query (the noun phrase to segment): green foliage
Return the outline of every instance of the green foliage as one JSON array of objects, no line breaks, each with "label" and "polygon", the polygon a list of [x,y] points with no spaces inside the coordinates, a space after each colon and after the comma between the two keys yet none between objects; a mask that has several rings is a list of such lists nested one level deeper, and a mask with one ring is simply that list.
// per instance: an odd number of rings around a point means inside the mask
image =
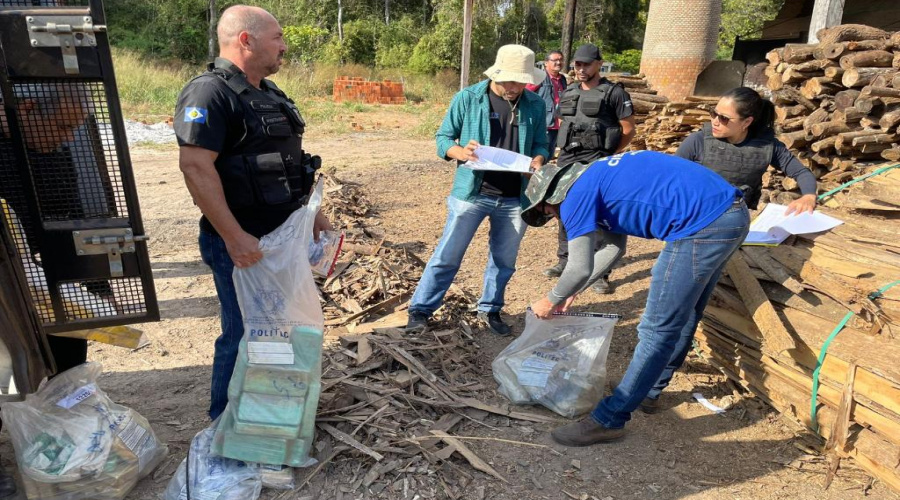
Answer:
[{"label": "green foliage", "polygon": [[603,58],[610,62],[614,65],[613,71],[618,72],[628,72],[634,74],[638,73],[640,69],[640,64],[642,52],[636,49],[629,49],[617,54],[613,53],[605,55]]},{"label": "green foliage", "polygon": [[723,0],[722,21],[718,39],[717,58],[727,60],[731,59],[735,41],[737,37],[744,39],[756,39],[760,37],[764,23],[775,18],[783,5],[785,0]]},{"label": "green foliage", "polygon": [[308,63],[313,62],[319,55],[319,53],[329,38],[330,34],[326,29],[320,27],[308,25],[302,25],[300,26],[287,26],[283,27],[284,39],[288,47],[288,51],[287,56],[291,62]]},{"label": "green foliage", "polygon": [[377,67],[384,68],[401,68],[407,65],[420,36],[420,28],[412,17],[405,16],[399,20],[383,27],[377,43],[375,62]]}]

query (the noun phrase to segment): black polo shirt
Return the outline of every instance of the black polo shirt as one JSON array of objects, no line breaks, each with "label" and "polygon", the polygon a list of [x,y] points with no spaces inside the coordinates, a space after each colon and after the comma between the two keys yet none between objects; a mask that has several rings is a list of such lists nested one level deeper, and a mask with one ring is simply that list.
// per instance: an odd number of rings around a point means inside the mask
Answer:
[{"label": "black polo shirt", "polygon": [[[208,73],[189,82],[178,97],[174,118],[174,128],[179,146],[196,146],[218,153],[221,158],[262,150],[269,139],[261,128],[246,127],[245,114],[246,110],[237,94],[228,86],[223,78]],[[255,206],[244,209],[232,209],[232,213],[244,231],[256,237],[260,237],[274,230],[289,217],[294,209],[271,206],[261,207]],[[262,80],[258,89],[251,85],[245,91],[253,94],[251,98],[262,100],[279,100],[266,80]],[[242,70],[226,59],[217,57],[213,67],[231,74],[239,74]],[[201,218],[201,229],[216,234],[212,225],[205,216]]]}]

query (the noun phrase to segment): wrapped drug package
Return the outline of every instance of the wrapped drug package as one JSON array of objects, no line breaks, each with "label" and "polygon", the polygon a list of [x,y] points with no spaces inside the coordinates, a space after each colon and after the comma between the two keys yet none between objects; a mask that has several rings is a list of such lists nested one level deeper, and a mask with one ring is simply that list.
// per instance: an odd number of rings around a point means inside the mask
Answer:
[{"label": "wrapped drug package", "polygon": [[540,404],[561,415],[569,418],[585,413],[593,408],[603,395],[606,377],[606,362],[613,329],[620,316],[609,314],[587,313],[557,313],[549,320],[538,319],[529,309],[526,314],[526,323],[523,333],[503,350],[492,363],[494,378],[500,385],[499,392],[517,404]]},{"label": "wrapped drug package", "polygon": [[33,394],[27,395],[25,401],[4,403],[2,407],[2,418],[10,433],[26,494],[29,500],[122,500],[138,481],[154,469],[168,453],[166,445],[158,440],[148,421],[135,411],[112,402],[96,383],[102,369],[99,363],[87,363],[71,369],[46,382]]}]

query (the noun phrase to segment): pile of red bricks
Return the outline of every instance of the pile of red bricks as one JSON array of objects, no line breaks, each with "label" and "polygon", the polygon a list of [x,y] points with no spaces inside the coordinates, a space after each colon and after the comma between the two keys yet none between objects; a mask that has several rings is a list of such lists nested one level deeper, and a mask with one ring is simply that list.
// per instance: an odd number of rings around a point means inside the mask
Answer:
[{"label": "pile of red bricks", "polygon": [[341,76],[334,81],[333,92],[333,98],[334,102],[353,101],[375,104],[402,104],[406,102],[404,95],[402,83],[388,80],[378,82],[368,81],[360,77],[353,77]]}]

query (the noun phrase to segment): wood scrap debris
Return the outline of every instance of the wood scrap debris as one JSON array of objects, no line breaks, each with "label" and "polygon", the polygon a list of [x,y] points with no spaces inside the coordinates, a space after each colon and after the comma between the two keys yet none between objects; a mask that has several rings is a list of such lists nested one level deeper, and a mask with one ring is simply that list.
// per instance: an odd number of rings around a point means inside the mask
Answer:
[{"label": "wood scrap debris", "polygon": [[[377,326],[399,326],[406,323],[405,304],[412,294],[424,267],[424,262],[411,252],[409,244],[395,244],[386,240],[370,202],[360,185],[339,179],[332,174],[324,173],[326,194],[322,209],[334,226],[345,231],[345,241],[333,273],[320,283],[327,326],[346,326],[349,331],[356,331],[357,326],[394,313],[398,313],[390,324]],[[456,288],[448,293],[445,307],[438,311],[439,319],[456,320],[464,309],[456,306],[468,299]],[[444,316],[456,313],[455,317]]]},{"label": "wood scrap debris", "polygon": [[392,328],[368,334],[344,334],[323,356],[323,388],[318,411],[319,441],[325,441],[325,449],[341,449],[344,457],[331,457],[331,467],[349,469],[337,473],[341,477],[355,477],[348,487],[354,492],[371,494],[378,487],[388,496],[400,494],[405,480],[413,478],[420,487],[427,486],[442,491],[445,498],[466,498],[466,488],[480,471],[502,482],[507,480],[480,453],[476,443],[492,440],[530,448],[539,453],[557,453],[551,448],[526,442],[456,436],[462,423],[473,420],[463,412],[493,414],[497,420],[520,420],[551,423],[559,422],[556,418],[528,411],[511,411],[502,403],[491,402],[502,400],[493,387],[484,387],[476,362],[480,348],[468,338],[461,327],[418,334],[409,334]]}]

